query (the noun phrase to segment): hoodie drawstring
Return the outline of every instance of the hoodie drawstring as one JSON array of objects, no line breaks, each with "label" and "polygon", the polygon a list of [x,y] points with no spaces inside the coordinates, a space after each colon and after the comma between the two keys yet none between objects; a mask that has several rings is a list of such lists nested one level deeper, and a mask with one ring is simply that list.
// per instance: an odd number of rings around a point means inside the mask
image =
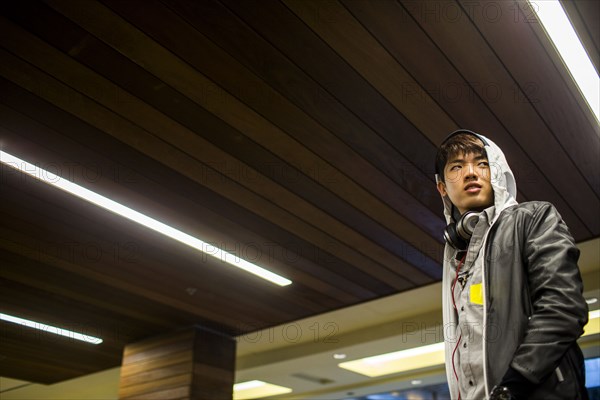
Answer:
[{"label": "hoodie drawstring", "polygon": [[[455,297],[454,292],[455,294],[455,287],[458,281],[460,269],[464,262],[466,257],[467,253],[465,253],[459,263],[456,270],[456,277],[451,287],[453,308],[458,315],[458,310],[456,304]],[[457,343],[452,353],[452,366],[454,375],[457,382],[457,384],[459,380],[454,361],[456,352],[461,341],[462,337],[462,331],[458,339]],[[458,400],[461,400],[460,387],[458,385]]]}]

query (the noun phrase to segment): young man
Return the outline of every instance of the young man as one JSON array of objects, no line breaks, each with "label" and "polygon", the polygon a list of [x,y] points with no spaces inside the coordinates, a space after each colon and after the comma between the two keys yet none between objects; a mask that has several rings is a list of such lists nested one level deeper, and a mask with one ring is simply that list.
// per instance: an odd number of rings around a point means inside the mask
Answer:
[{"label": "young man", "polygon": [[470,131],[462,130],[453,133],[441,144],[436,157],[436,175],[437,189],[442,197],[447,225],[443,280],[443,308],[447,377],[452,399],[468,400],[493,399],[539,400],[588,398],[584,382],[583,356],[576,342],[587,321],[587,305],[582,295],[582,283],[577,264],[579,253],[567,228],[555,208],[549,203],[537,201],[518,204],[516,200],[516,182],[502,151],[489,139]]}]

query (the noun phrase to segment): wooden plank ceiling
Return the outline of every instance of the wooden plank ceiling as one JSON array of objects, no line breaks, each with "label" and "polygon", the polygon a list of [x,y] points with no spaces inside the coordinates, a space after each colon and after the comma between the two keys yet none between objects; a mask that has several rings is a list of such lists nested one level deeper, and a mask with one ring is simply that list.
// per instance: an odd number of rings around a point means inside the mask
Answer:
[{"label": "wooden plank ceiling", "polygon": [[[0,137],[2,149],[290,278],[294,284],[281,289],[3,166],[1,179],[0,278],[0,311],[57,326],[72,327],[105,339],[101,345],[80,344],[2,322],[0,375],[29,381],[50,383],[119,365],[124,344],[197,322],[237,335],[366,301],[435,282],[441,277],[443,219],[432,168],[436,145],[452,130],[462,126],[487,134],[503,148],[517,176],[520,201],[539,199],[554,202],[579,241],[600,236],[599,128],[527,5],[521,2],[464,2],[273,0],[0,1]],[[591,53],[598,55],[597,1],[569,7]]]}]

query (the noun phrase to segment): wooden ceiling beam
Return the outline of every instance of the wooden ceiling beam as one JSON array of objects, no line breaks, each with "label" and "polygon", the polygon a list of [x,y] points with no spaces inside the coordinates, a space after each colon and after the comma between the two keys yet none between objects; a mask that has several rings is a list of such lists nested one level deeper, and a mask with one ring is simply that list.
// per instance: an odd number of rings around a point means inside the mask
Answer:
[{"label": "wooden ceiling beam", "polygon": [[[53,72],[82,90],[89,91],[85,86],[92,79],[96,80],[95,90],[88,94],[125,114],[129,121],[103,107],[99,108],[96,103],[37,70],[6,53],[6,62],[12,61],[14,66],[20,64],[32,74],[37,75],[38,82],[45,87],[51,85],[41,95],[53,97],[51,101],[75,114],[128,144],[181,171],[193,179],[232,200],[240,198],[240,190],[244,192],[244,206],[249,207],[264,218],[278,223],[299,234],[299,229],[304,228],[303,238],[312,240],[321,237],[321,249],[336,239],[304,223],[296,216],[265,200],[264,196],[284,202],[296,214],[305,215],[305,219],[322,224],[322,230],[329,231],[336,227],[335,238],[345,237],[349,242],[338,255],[347,259],[351,255],[352,264],[363,266],[389,284],[399,289],[407,289],[412,281],[426,283],[432,279],[413,267],[409,278],[398,275],[385,266],[402,264],[402,260],[390,258],[391,254],[376,248],[368,256],[381,259],[381,264],[376,263],[356,251],[374,245],[320,211],[248,167],[256,179],[252,180],[251,187],[243,188],[248,182],[235,175],[234,182],[224,184],[209,182],[203,179],[203,168],[200,164],[221,170],[241,165],[238,161],[173,121],[151,112],[148,106],[104,80],[65,58],[57,58],[57,53],[28,37],[26,58],[37,57],[37,63],[48,64],[49,57],[64,65]],[[17,28],[6,22],[1,27],[10,30]],[[17,50],[23,43],[5,44]],[[178,143],[167,147],[168,151],[164,150],[165,141]],[[144,128],[130,123],[131,118],[141,124]],[[20,40],[25,40],[26,33],[21,31]],[[20,72],[10,77],[18,80]],[[72,101],[72,96],[80,97],[77,102]],[[118,92],[118,100],[111,94]],[[33,52],[36,47],[40,53]],[[97,85],[110,85],[105,87]]]}]

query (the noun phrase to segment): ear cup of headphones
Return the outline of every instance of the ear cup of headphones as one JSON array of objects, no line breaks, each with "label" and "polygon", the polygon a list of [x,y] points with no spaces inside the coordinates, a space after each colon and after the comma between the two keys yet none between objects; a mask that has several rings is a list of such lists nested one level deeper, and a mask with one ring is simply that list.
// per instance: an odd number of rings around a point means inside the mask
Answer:
[{"label": "ear cup of headphones", "polygon": [[467,250],[468,242],[461,238],[456,231],[456,223],[451,223],[445,228],[444,235],[445,240],[449,245],[457,250]]},{"label": "ear cup of headphones", "polygon": [[456,224],[456,230],[459,236],[464,240],[469,241],[478,222],[480,214],[480,212],[469,211],[464,214],[459,220]]},{"label": "ear cup of headphones", "polygon": [[452,223],[447,226],[444,232],[444,236],[445,240],[449,245],[458,250],[466,250],[468,246],[471,237],[479,219],[480,212],[469,211],[464,214],[461,217],[456,223]]}]

